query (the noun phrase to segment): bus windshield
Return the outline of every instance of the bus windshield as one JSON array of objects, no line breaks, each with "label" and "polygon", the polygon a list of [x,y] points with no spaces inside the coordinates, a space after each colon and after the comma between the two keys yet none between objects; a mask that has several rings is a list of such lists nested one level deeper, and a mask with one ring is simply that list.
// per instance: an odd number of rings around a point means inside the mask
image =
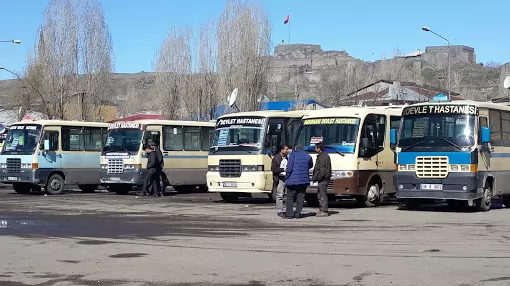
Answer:
[{"label": "bus windshield", "polygon": [[3,149],[3,153],[13,152],[20,153],[32,154],[36,149],[40,137],[41,131],[41,125],[18,125],[16,126],[11,126],[8,132],[7,137],[4,143]]},{"label": "bus windshield", "polygon": [[411,149],[424,149],[436,148],[441,150],[448,149],[448,151],[459,151],[466,147],[473,146],[475,142],[474,138],[475,132],[475,115],[457,114],[443,114],[433,115],[428,114],[424,115],[412,115],[404,117],[399,139],[398,145],[404,151]]},{"label": "bus windshield", "polygon": [[262,128],[244,127],[231,127],[227,128],[216,129],[214,138],[213,143],[211,148],[220,147],[248,146],[255,147],[258,149],[262,148],[263,136],[264,133]]},{"label": "bus windshield", "polygon": [[138,129],[113,129],[109,130],[107,139],[105,145],[103,149],[104,152],[138,152],[141,144],[142,140],[143,131]]},{"label": "bus windshield", "polygon": [[302,124],[297,136],[297,142],[303,145],[305,151],[315,151],[315,144],[321,142],[326,146],[325,151],[331,153],[335,153],[339,152],[346,153],[354,153],[356,144],[356,140],[358,132],[360,119],[358,118],[315,118],[313,119],[306,119],[302,120]]}]

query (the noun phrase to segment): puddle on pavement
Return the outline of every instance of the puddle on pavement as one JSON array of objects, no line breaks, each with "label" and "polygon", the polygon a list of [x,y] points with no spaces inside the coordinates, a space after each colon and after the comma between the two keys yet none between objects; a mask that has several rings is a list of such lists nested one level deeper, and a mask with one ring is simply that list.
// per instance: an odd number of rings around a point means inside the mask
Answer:
[{"label": "puddle on pavement", "polygon": [[142,257],[148,255],[145,253],[122,253],[118,254],[108,256],[111,258],[137,258]]}]

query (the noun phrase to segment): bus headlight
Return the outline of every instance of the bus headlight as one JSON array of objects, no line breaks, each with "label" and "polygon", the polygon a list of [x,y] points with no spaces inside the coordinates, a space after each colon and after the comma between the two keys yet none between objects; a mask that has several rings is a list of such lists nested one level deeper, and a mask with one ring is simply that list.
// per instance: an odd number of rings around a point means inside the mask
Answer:
[{"label": "bus headlight", "polygon": [[135,169],[135,165],[133,164],[125,164],[124,167],[124,169],[129,170],[131,169]]},{"label": "bus headlight", "polygon": [[354,172],[352,171],[332,171],[332,179],[339,179],[350,178],[352,177]]},{"label": "bus headlight", "polygon": [[262,165],[246,165],[242,166],[242,171],[246,172],[263,171],[264,171],[264,166]]},{"label": "bus headlight", "polygon": [[477,172],[477,166],[476,164],[472,164],[468,165],[466,164],[464,165],[450,165],[450,171],[453,172]]},{"label": "bus headlight", "polygon": [[108,167],[108,165],[106,164],[101,164],[101,168],[103,169],[107,169]]},{"label": "bus headlight", "polygon": [[470,171],[470,166],[468,165],[461,165],[461,171],[466,172]]},{"label": "bus headlight", "polygon": [[7,167],[6,163],[1,163],[0,166],[0,168],[5,168],[3,169],[7,168]]},{"label": "bus headlight", "polygon": [[208,167],[209,171],[219,171],[219,166],[217,165],[209,165]]},{"label": "bus headlight", "polygon": [[32,169],[32,163],[22,163],[21,166],[22,169]]}]

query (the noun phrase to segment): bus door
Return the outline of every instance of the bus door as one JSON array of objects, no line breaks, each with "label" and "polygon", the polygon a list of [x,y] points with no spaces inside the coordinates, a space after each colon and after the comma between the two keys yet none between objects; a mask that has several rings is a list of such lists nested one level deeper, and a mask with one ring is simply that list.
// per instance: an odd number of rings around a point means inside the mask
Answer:
[{"label": "bus door", "polygon": [[358,186],[362,187],[367,185],[369,180],[374,174],[378,172],[378,154],[380,150],[378,147],[377,133],[378,129],[378,115],[372,114],[368,114],[365,118],[360,130],[360,142],[358,142]]},{"label": "bus door", "polygon": [[281,118],[273,118],[269,120],[267,128],[264,145],[264,153],[271,156],[264,156],[263,162],[265,173],[265,190],[273,190],[273,182],[271,168],[272,158],[276,153],[280,151],[279,146],[287,141],[284,130],[285,126],[285,120]]},{"label": "bus door", "polygon": [[40,150],[38,153],[38,168],[40,169],[41,175],[43,179],[47,179],[49,174],[53,171],[62,169],[62,150],[60,142],[60,135],[61,127],[44,127],[42,138],[40,145]]},{"label": "bus door", "polygon": [[291,150],[294,146],[295,141],[297,140],[296,135],[297,131],[298,131],[301,120],[301,118],[291,118],[286,120],[287,131],[286,134],[286,142],[285,142],[289,147]]}]

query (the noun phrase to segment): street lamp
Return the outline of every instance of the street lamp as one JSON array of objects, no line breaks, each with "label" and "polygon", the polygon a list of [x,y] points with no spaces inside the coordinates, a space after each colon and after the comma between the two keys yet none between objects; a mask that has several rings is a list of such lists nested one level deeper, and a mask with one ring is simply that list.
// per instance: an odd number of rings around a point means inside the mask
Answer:
[{"label": "street lamp", "polygon": [[447,41],[448,47],[448,95],[450,98],[450,91],[451,87],[450,78],[450,43],[448,39],[438,34],[427,27],[422,27],[421,29],[426,32],[430,32],[443,39],[446,41]]},{"label": "street lamp", "polygon": [[21,79],[21,76],[14,72],[9,70],[9,69],[6,68],[2,66],[0,66],[0,70],[4,70],[12,74],[18,78],[19,79]]},{"label": "street lamp", "polygon": [[21,44],[21,41],[19,40],[0,40],[0,42],[7,42],[17,44]]}]

